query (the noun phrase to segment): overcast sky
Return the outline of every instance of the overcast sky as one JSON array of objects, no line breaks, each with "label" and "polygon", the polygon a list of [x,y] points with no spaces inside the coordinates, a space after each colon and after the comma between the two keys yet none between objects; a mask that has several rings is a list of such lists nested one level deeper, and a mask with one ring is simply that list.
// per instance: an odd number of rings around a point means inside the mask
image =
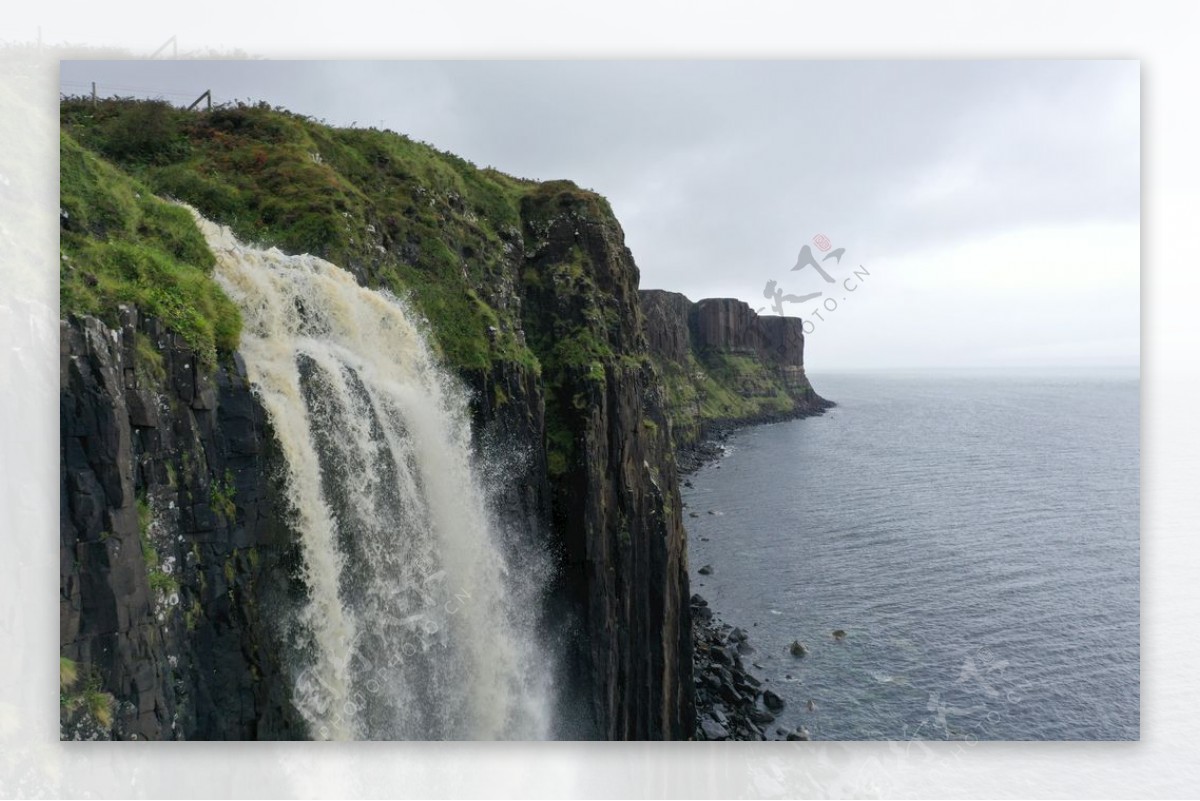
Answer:
[{"label": "overcast sky", "polygon": [[[63,92],[86,93],[95,80],[101,95],[159,96],[185,105],[210,88],[216,101],[262,100],[339,125],[387,127],[523,178],[568,178],[609,197],[642,273],[642,287],[675,290],[692,297],[738,297],[773,314],[763,291],[772,279],[784,294],[818,297],[783,308],[811,322],[806,357],[811,371],[866,367],[1136,365],[1139,351],[1139,67],[1137,62],[430,62],[113,61],[62,63]],[[811,267],[793,270],[803,245],[824,256],[812,238],[822,234],[844,255],[819,262],[833,283]]]}]

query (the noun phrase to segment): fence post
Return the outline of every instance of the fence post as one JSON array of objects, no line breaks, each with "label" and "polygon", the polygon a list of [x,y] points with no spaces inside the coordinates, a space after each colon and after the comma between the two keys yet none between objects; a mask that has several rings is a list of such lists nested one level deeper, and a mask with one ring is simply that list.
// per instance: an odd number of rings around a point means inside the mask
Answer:
[{"label": "fence post", "polygon": [[207,100],[207,110],[212,111],[212,105],[211,90],[206,90],[203,94],[198,97],[192,104],[187,107],[187,110],[190,111],[196,108],[202,100]]}]

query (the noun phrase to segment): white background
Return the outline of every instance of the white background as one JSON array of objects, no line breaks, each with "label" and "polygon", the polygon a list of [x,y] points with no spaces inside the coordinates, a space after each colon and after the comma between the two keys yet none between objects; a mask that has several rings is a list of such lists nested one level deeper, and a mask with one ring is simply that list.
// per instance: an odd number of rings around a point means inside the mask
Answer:
[{"label": "white background", "polygon": [[[1090,2],[730,3],[446,3],[261,3],[211,1],[184,7],[156,3],[10,3],[4,12],[0,68],[0,548],[0,795],[127,797],[502,796],[524,797],[609,796],[1159,797],[1200,794],[1197,752],[1197,602],[1200,592],[1195,523],[1200,509],[1200,425],[1197,421],[1198,196],[1200,13],[1191,4]],[[1142,742],[1138,743],[854,743],[701,744],[160,743],[66,744],[57,743],[57,285],[57,60],[105,56],[94,47],[147,56],[173,35],[182,53],[210,49],[225,55],[304,58],[733,57],[772,58],[1134,58],[1142,60],[1143,148],[1142,338],[1143,346]]]}]

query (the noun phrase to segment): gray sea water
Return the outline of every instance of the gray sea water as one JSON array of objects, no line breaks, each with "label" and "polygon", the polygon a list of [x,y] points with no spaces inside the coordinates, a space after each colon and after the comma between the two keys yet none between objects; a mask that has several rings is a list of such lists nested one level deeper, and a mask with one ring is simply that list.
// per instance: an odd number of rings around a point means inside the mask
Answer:
[{"label": "gray sea water", "polygon": [[[788,701],[779,723],[807,726],[814,739],[894,739],[1111,740],[1139,737],[1139,384],[1136,370],[1095,373],[868,373],[812,376],[818,392],[839,404],[823,417],[744,429],[731,436],[725,457],[692,475],[693,488],[684,490],[687,516],[692,584],[722,620],[749,632],[755,672]],[[809,647],[803,659],[788,652],[794,639]]]}]

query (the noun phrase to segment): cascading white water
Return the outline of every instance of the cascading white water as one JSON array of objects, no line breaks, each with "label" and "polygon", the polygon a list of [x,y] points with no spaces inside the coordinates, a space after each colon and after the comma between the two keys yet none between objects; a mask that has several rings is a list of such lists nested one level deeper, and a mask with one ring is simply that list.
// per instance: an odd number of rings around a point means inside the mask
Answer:
[{"label": "cascading white water", "polygon": [[245,321],[240,347],[250,379],[269,416],[286,466],[285,483],[293,526],[300,538],[306,596],[297,615],[293,699],[315,737],[334,739],[535,739],[548,735],[549,661],[540,655],[535,632],[542,561],[535,552],[506,560],[500,527],[494,522],[481,478],[474,467],[464,392],[437,365],[403,304],[390,294],[360,287],[349,273],[322,259],[244,246],[225,228],[196,217],[217,259],[216,278],[241,310]]}]

